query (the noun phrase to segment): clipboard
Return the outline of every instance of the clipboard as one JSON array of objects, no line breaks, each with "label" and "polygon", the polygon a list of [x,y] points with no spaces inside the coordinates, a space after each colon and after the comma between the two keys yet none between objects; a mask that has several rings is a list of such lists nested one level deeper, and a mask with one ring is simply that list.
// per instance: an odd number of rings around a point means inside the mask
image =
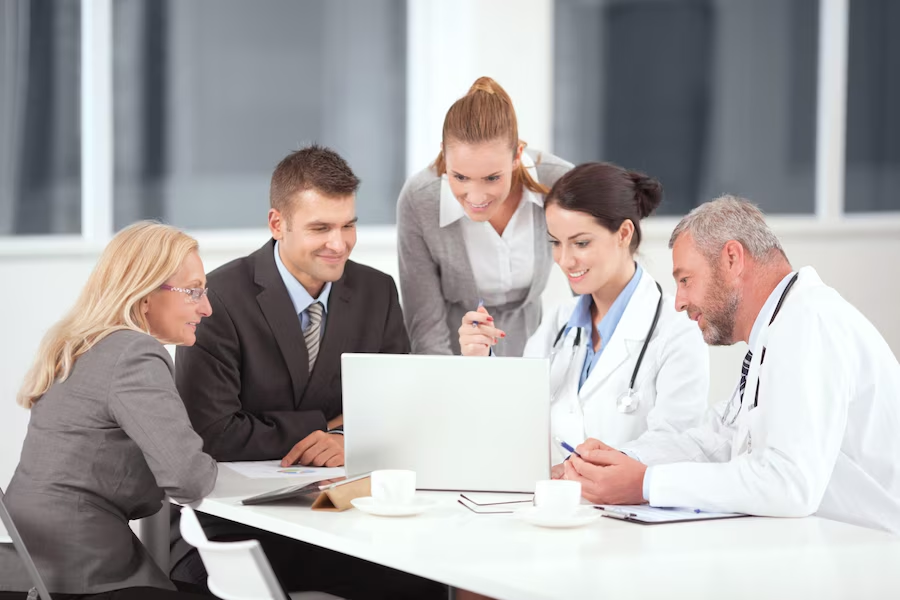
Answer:
[{"label": "clipboard", "polygon": [[594,508],[602,512],[602,516],[644,525],[649,525],[692,522],[738,518],[752,516],[744,513],[726,513],[702,511],[698,509],[680,508],[668,508],[652,507],[645,505],[594,505]]}]

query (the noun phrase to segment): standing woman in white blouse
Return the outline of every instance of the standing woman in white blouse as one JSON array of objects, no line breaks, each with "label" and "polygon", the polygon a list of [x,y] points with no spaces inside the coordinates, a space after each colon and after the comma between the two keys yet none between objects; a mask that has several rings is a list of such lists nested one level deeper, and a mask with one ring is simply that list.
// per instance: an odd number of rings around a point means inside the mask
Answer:
[{"label": "standing woman in white blouse", "polygon": [[444,120],[441,150],[433,164],[409,179],[400,194],[397,210],[400,281],[403,310],[413,354],[460,354],[457,331],[463,315],[483,303],[494,319],[504,322],[505,342],[494,349],[499,354],[521,357],[527,340],[537,329],[541,319],[541,298],[553,263],[543,211],[544,194],[572,165],[547,153],[526,149],[518,134],[515,112],[508,94],[493,80],[482,76],[449,110]]}]

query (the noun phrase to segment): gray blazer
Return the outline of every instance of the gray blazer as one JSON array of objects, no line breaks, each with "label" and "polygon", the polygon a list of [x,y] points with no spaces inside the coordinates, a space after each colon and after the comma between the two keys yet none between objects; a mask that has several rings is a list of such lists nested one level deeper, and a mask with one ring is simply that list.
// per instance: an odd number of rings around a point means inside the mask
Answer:
[{"label": "gray blazer", "polygon": [[[397,206],[399,267],[403,311],[413,354],[459,354],[458,332],[463,314],[477,307],[479,296],[470,260],[466,248],[460,220],[441,229],[440,218],[441,179],[432,168],[428,167],[410,178],[403,187]],[[531,205],[534,215],[534,276],[524,302],[486,307],[500,327],[507,333],[507,338],[493,350],[499,355],[521,356],[528,337],[536,331],[541,319],[541,296],[545,288],[553,261],[543,211],[539,206]],[[526,149],[536,164],[537,178],[541,184],[551,187],[573,165],[550,154]]]},{"label": "gray blazer", "polygon": [[[160,570],[129,527],[129,520],[146,517],[160,510],[165,494],[184,502],[198,501],[213,489],[218,471],[215,461],[201,450],[203,442],[193,430],[174,384],[172,360],[163,345],[149,335],[129,330],[113,332],[76,360],[68,380],[53,385],[33,407],[21,458],[4,500],[51,593],[90,594],[137,586],[175,589],[168,577]],[[1,545],[0,550],[0,590],[19,591],[30,589],[31,583],[11,545]]]}]

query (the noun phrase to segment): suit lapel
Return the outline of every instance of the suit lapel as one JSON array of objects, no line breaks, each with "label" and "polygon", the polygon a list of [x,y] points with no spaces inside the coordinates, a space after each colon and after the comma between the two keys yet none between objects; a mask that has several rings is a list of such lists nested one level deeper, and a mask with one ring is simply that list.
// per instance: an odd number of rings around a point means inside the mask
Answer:
[{"label": "suit lapel", "polygon": [[445,238],[446,256],[452,257],[460,263],[459,274],[461,279],[456,282],[458,288],[452,291],[453,295],[466,302],[476,303],[481,294],[478,290],[463,234],[461,219],[446,226],[440,230]]},{"label": "suit lapel", "polygon": [[532,204],[533,223],[532,228],[534,235],[533,243],[534,253],[534,269],[530,288],[527,296],[526,303],[531,303],[539,300],[546,287],[547,277],[539,276],[550,271],[552,259],[546,226],[545,216],[542,208]]},{"label": "suit lapel", "polygon": [[581,395],[589,395],[604,382],[632,356],[636,360],[649,329],[659,297],[654,281],[645,271],[618,325],[603,351],[595,367],[591,372],[581,391]]},{"label": "suit lapel", "polygon": [[309,358],[302,331],[299,316],[295,314],[292,302],[275,264],[274,257],[274,239],[254,253],[255,261],[254,282],[264,289],[257,295],[257,302],[275,338],[281,352],[292,381],[294,406],[298,406],[309,378],[308,366]]}]

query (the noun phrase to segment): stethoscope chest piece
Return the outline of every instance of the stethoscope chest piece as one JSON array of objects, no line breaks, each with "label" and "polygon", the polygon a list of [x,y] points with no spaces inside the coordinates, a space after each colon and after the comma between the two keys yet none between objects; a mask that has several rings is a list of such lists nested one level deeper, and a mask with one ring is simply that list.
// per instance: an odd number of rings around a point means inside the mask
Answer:
[{"label": "stethoscope chest piece", "polygon": [[638,394],[632,389],[628,389],[617,398],[616,407],[618,412],[628,414],[636,411],[640,403]]}]

